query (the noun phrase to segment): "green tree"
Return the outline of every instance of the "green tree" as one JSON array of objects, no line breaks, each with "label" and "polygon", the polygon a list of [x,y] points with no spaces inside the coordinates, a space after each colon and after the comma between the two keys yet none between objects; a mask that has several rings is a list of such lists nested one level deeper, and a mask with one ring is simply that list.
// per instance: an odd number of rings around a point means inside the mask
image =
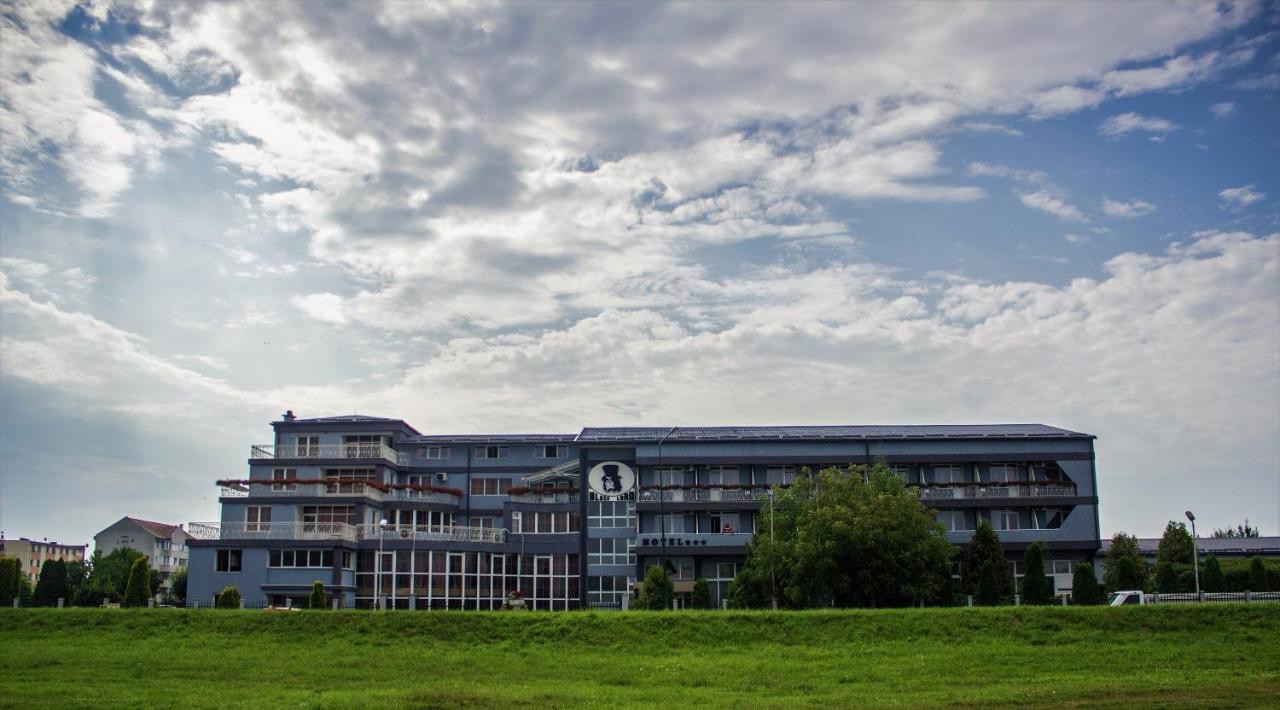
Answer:
[{"label": "green tree", "polygon": [[68,605],[78,605],[88,583],[89,567],[85,561],[72,561],[67,563],[66,570],[67,601]]},{"label": "green tree", "polygon": [[730,590],[730,601],[734,606],[767,607],[776,590],[780,606],[792,608],[904,606],[937,599],[945,585],[954,551],[933,514],[882,462],[874,467],[829,468],[800,478],[790,487],[775,494],[773,506],[761,506],[765,514],[748,549],[746,562]]},{"label": "green tree", "polygon": [[150,584],[150,571],[146,556],[142,556],[134,560],[128,579],[125,593],[123,599],[123,607],[145,607],[152,596]]},{"label": "green tree", "polygon": [[97,606],[104,597],[114,602],[122,602],[134,562],[139,558],[145,558],[144,554],[128,547],[120,547],[108,554],[104,554],[99,550],[95,550],[89,561],[89,573],[87,581],[82,589],[80,604]]},{"label": "green tree", "polygon": [[674,594],[673,583],[664,566],[655,564],[649,567],[645,576],[640,593],[636,601],[636,608],[640,609],[657,610],[671,609]]},{"label": "green tree", "polygon": [[188,568],[184,566],[178,568],[172,575],[170,579],[170,602],[178,606],[185,606],[188,578]]},{"label": "green tree", "polygon": [[1173,593],[1182,591],[1179,579],[1179,575],[1181,571],[1181,567],[1169,562],[1158,562],[1155,568],[1155,577],[1156,591],[1163,593]]},{"label": "green tree", "polygon": [[1255,526],[1251,526],[1247,517],[1244,523],[1233,528],[1219,529],[1213,529],[1212,538],[1256,538],[1261,536],[1260,530]]},{"label": "green tree", "polygon": [[1123,532],[1118,532],[1112,539],[1104,560],[1104,584],[1109,591],[1132,590],[1144,590],[1147,574],[1147,566],[1138,546],[1136,538]]},{"label": "green tree", "polygon": [[705,578],[698,578],[694,584],[691,595],[691,606],[695,609],[712,609],[709,585]]},{"label": "green tree", "polygon": [[313,583],[309,598],[309,608],[314,609],[327,609],[328,607],[324,586],[321,581],[317,580]]},{"label": "green tree", "polygon": [[1257,592],[1270,591],[1265,567],[1261,556],[1254,556],[1250,562],[1248,581],[1248,590]]},{"label": "green tree", "polygon": [[50,560],[43,562],[38,580],[33,595],[33,604],[37,606],[55,607],[59,598],[67,600],[66,564],[64,560]]},{"label": "green tree", "polygon": [[1194,542],[1184,523],[1171,520],[1167,525],[1158,546],[1157,555],[1157,565],[1166,564],[1171,565],[1192,564],[1194,555]]},{"label": "green tree", "polygon": [[1096,605],[1102,602],[1101,590],[1097,581],[1093,564],[1086,562],[1080,562],[1075,565],[1073,572],[1072,595],[1072,602],[1077,605]]},{"label": "green tree", "polygon": [[1054,590],[1052,580],[1045,574],[1044,565],[1045,545],[1041,542],[1036,542],[1029,547],[1024,557],[1024,569],[1023,584],[1021,593],[1023,603],[1034,605],[1042,605],[1054,603]]},{"label": "green tree", "polygon": [[1225,580],[1219,560],[1216,556],[1208,556],[1205,559],[1201,569],[1201,586],[1203,591],[1210,592],[1221,592],[1225,591]]},{"label": "green tree", "polygon": [[242,598],[240,593],[236,587],[229,585],[217,596],[216,603],[216,608],[227,609],[236,609],[240,608]]},{"label": "green tree", "polygon": [[966,555],[964,584],[966,593],[973,595],[975,603],[981,605],[1002,605],[1012,593],[1012,577],[1010,567],[1006,560],[997,534],[986,520],[981,520],[972,538]]},{"label": "green tree", "polygon": [[0,606],[7,607],[11,606],[14,599],[19,597],[20,589],[19,579],[22,575],[21,562],[16,558],[0,556]]}]

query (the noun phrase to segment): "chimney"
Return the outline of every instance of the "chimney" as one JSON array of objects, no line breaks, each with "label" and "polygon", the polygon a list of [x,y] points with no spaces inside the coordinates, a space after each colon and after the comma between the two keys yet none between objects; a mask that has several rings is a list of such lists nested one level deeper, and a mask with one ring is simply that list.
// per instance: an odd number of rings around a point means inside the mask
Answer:
[{"label": "chimney", "polygon": [[293,410],[287,410],[282,417],[283,421],[288,422],[296,421],[296,417],[292,411]]}]

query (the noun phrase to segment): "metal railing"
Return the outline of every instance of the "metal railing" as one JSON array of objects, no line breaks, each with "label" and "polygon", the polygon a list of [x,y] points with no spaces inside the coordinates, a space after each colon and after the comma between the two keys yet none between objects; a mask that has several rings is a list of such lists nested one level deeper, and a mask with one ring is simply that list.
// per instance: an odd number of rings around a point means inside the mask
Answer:
[{"label": "metal railing", "polygon": [[454,505],[458,504],[460,497],[455,494],[437,491],[428,491],[409,489],[394,489],[382,495],[385,501],[402,501],[436,503]]},{"label": "metal railing", "polygon": [[202,540],[336,540],[355,542],[358,538],[358,529],[356,525],[345,523],[302,523],[294,522],[282,523],[262,522],[193,522],[189,524],[188,534],[190,538]]},{"label": "metal railing", "polygon": [[764,497],[765,493],[753,489],[712,487],[704,489],[699,488],[659,490],[655,489],[643,490],[639,491],[639,502],[757,502]]},{"label": "metal railing", "polygon": [[550,504],[579,503],[580,499],[579,494],[575,492],[563,491],[532,491],[527,493],[513,494],[510,496],[511,502]]},{"label": "metal railing", "polygon": [[1072,497],[1077,494],[1074,486],[1055,484],[1012,484],[1008,485],[973,485],[942,487],[923,487],[919,489],[919,498],[926,500],[983,499],[999,499],[1037,497]]},{"label": "metal railing", "polygon": [[363,524],[359,526],[359,540],[382,540],[388,542],[398,540],[474,542],[503,543],[508,539],[506,530],[499,528],[447,525],[431,525],[389,524],[384,526],[377,524]]},{"label": "metal railing", "polygon": [[358,496],[380,501],[387,495],[379,489],[360,480],[336,479],[330,482],[318,483],[285,483],[266,480],[231,486],[222,487],[222,497],[349,497]]},{"label": "metal railing", "polygon": [[399,455],[396,450],[382,443],[353,443],[349,444],[291,445],[251,445],[250,459],[381,459],[395,462],[399,462]]}]

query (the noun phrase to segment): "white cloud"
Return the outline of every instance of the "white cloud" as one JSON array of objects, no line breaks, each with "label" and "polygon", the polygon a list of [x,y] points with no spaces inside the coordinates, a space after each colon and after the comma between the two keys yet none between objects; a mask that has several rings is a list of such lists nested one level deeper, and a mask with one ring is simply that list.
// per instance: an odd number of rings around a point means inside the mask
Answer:
[{"label": "white cloud", "polygon": [[1102,206],[1104,212],[1109,216],[1126,219],[1144,216],[1156,211],[1156,206],[1142,200],[1138,199],[1127,202],[1113,200],[1108,197],[1103,199]]},{"label": "white cloud", "polygon": [[1256,190],[1253,184],[1234,188],[1228,188],[1223,190],[1218,193],[1219,197],[1223,200],[1224,207],[1233,208],[1242,208],[1266,198],[1266,194]]},{"label": "white cloud", "polygon": [[1022,203],[1028,207],[1046,212],[1065,220],[1077,222],[1083,222],[1088,221],[1079,208],[1071,204],[1064,199],[1048,191],[1040,191],[1019,194]]},{"label": "white cloud", "polygon": [[1177,125],[1165,119],[1156,117],[1148,117],[1132,112],[1128,112],[1109,117],[1099,127],[1099,131],[1103,136],[1116,137],[1136,131],[1140,131],[1160,135],[1166,134],[1176,129]]},{"label": "white cloud", "polygon": [[1236,112],[1236,103],[1229,101],[1225,102],[1215,103],[1210,106],[1210,111],[1215,118],[1222,120],[1231,117]]}]

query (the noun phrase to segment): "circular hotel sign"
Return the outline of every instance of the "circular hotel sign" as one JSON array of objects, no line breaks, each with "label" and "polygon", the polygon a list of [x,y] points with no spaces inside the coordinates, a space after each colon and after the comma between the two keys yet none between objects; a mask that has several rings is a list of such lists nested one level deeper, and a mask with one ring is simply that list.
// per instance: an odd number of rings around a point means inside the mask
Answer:
[{"label": "circular hotel sign", "polygon": [[635,472],[627,465],[617,461],[608,461],[596,465],[588,472],[588,487],[599,496],[606,497],[616,497],[628,493],[634,488],[636,481]]}]

